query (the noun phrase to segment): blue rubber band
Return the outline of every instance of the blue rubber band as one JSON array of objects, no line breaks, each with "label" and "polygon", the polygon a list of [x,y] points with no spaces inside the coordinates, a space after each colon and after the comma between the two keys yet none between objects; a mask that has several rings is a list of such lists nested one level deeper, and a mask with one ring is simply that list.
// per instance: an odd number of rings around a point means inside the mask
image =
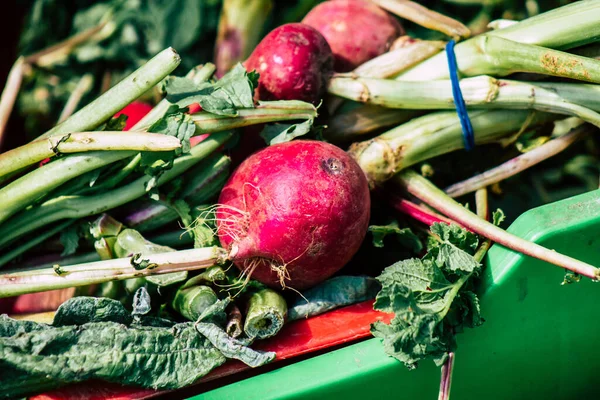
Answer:
[{"label": "blue rubber band", "polygon": [[446,52],[449,69],[449,73],[452,86],[452,92],[457,113],[462,127],[464,146],[467,151],[469,151],[475,147],[475,144],[473,128],[467,111],[465,102],[460,88],[457,69],[456,57],[454,51],[455,41],[451,39],[446,46]]}]

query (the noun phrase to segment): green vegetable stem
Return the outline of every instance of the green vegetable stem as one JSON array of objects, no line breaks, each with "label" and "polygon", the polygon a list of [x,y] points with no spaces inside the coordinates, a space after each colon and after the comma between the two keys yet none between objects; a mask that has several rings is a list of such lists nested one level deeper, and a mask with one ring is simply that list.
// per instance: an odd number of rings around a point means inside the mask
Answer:
[{"label": "green vegetable stem", "polygon": [[408,193],[416,197],[445,215],[457,221],[466,228],[501,245],[524,254],[537,258],[594,280],[600,280],[600,269],[588,264],[513,235],[477,216],[444,193],[425,178],[413,171],[406,170],[394,177],[394,182]]},{"label": "green vegetable stem", "polygon": [[[460,84],[462,94],[468,108],[487,108],[530,109],[580,117],[584,120],[600,127],[600,114],[580,104],[572,103],[561,97],[548,84],[544,89],[534,83],[499,79],[488,76],[479,76],[473,78],[461,79]],[[328,92],[348,99],[392,108],[413,109],[455,109],[452,91],[452,83],[448,80],[444,80],[425,82],[408,82],[369,78],[347,78],[338,76],[330,80]],[[600,61],[591,60],[598,63],[600,68]]]},{"label": "green vegetable stem", "polygon": [[215,47],[215,62],[218,67],[217,73],[220,76],[229,71],[236,63],[244,61],[251,53],[258,43],[261,37],[265,23],[270,16],[273,5],[273,0],[224,0],[221,11],[219,22]]},{"label": "green vegetable stem", "polygon": [[171,303],[171,307],[188,320],[192,321],[196,321],[204,311],[217,302],[218,298],[213,289],[208,286],[202,285],[194,285],[196,286],[187,287],[177,290]]},{"label": "green vegetable stem", "polygon": [[[354,143],[349,150],[350,154],[354,157],[365,172],[372,186],[376,186],[391,178],[395,174],[405,168],[430,158],[464,148],[462,128],[456,112],[437,112],[416,118],[373,139],[367,141]],[[534,113],[522,110],[477,110],[469,113],[475,135],[475,141],[477,145],[499,142],[499,143],[510,142],[513,136],[525,127],[535,126],[542,123],[551,121],[555,118],[552,114]]]},{"label": "green vegetable stem", "polygon": [[[25,234],[59,220],[80,218],[101,213],[141,197],[147,193],[146,185],[153,178],[149,176],[143,176],[123,186],[110,191],[88,196],[64,196],[50,200],[35,207],[26,210],[0,225],[0,232],[4,232],[4,236],[0,240],[0,247],[5,246]],[[44,172],[53,168],[59,171],[69,171],[64,165],[70,161],[69,156],[45,166],[50,168],[41,168],[32,172],[21,179],[33,174],[41,174],[46,176],[46,181],[24,180],[21,191],[11,186],[20,183],[20,179],[0,190],[0,198],[6,199],[5,207],[0,214],[5,217],[11,214],[7,210],[14,211],[23,207],[24,199],[35,199],[40,194],[57,186],[65,180],[64,173],[61,177],[58,173],[54,175]],[[208,156],[232,137],[232,132],[221,132],[212,135],[192,149],[189,154],[178,158],[173,163],[172,168],[166,171],[158,178],[157,185],[163,184],[180,175]],[[97,167],[135,154],[131,152],[111,152],[103,153],[93,155],[91,160],[96,162]],[[78,163],[77,159],[72,162]]]},{"label": "green vegetable stem", "polygon": [[228,255],[224,249],[217,247],[202,248],[172,252],[172,251],[141,257],[139,253],[130,257],[66,266],[55,265],[51,268],[10,272],[0,275],[0,297],[7,297],[50,290],[91,285],[112,281],[202,269],[223,263]]},{"label": "green vegetable stem", "polygon": [[0,154],[0,177],[4,176],[58,154],[64,154],[97,151],[123,151],[127,150],[146,151],[171,151],[181,147],[180,141],[175,137],[155,133],[135,132],[129,132],[125,135],[120,131],[104,131],[100,132],[80,132],[53,136],[46,139],[38,139],[27,144]]},{"label": "green vegetable stem", "polygon": [[[570,4],[527,19],[503,29],[499,29],[467,40],[456,45],[455,50],[460,72],[463,76],[473,74],[506,75],[511,71],[532,69],[543,74],[552,74],[562,69],[556,67],[565,66],[564,71],[570,73],[583,70],[574,65],[570,66],[561,63],[555,64],[553,56],[557,56],[557,60],[580,60],[564,54],[560,54],[535,46],[542,46],[551,49],[568,49],[594,41],[600,34],[600,26],[596,23],[600,17],[600,3],[594,0],[586,0]],[[399,75],[396,79],[403,80],[424,81],[449,78],[446,55],[442,52]],[[531,46],[518,46],[515,42],[527,44]],[[590,70],[590,77],[599,78]]]},{"label": "green vegetable stem", "polygon": [[251,294],[248,303],[246,316],[244,326],[244,331],[247,336],[251,338],[264,339],[276,335],[283,326],[287,315],[287,305],[284,298],[277,292],[271,289],[265,288]]},{"label": "green vegetable stem", "polygon": [[174,49],[168,48],[157,55],[137,70],[96,99],[64,121],[44,134],[39,138],[45,138],[56,135],[93,130],[158,83],[176,68],[182,60]]}]

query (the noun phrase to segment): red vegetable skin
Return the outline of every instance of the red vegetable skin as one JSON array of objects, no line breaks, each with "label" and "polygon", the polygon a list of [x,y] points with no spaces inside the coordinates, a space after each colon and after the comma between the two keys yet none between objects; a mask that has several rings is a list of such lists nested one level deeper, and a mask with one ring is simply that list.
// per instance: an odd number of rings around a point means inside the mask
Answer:
[{"label": "red vegetable skin", "polygon": [[232,175],[221,192],[217,214],[218,235],[222,245],[231,251],[230,257],[245,274],[274,288],[287,287],[300,290],[313,286],[329,277],[345,265],[357,251],[366,234],[370,213],[370,195],[367,181],[363,172],[355,161],[338,147],[319,141],[300,140],[271,146],[254,154],[244,161]]},{"label": "red vegetable skin", "polygon": [[274,29],[260,42],[244,64],[248,71],[256,70],[260,75],[257,96],[259,100],[300,100],[317,104],[323,97],[330,77],[333,71],[333,54],[324,37],[316,30],[310,26],[298,23],[289,23]]},{"label": "red vegetable skin", "polygon": [[123,130],[125,131],[129,130],[147,114],[151,111],[153,107],[149,104],[144,102],[138,101],[134,101],[122,109],[120,112],[116,113],[114,117],[117,117],[123,114],[127,115],[127,120],[125,126]]},{"label": "red vegetable skin", "polygon": [[305,17],[302,22],[315,28],[325,37],[333,52],[335,59],[335,72],[348,72],[367,61],[388,51],[395,39],[405,33],[402,26],[395,18],[373,3],[361,0],[331,0],[322,3],[313,8]]}]

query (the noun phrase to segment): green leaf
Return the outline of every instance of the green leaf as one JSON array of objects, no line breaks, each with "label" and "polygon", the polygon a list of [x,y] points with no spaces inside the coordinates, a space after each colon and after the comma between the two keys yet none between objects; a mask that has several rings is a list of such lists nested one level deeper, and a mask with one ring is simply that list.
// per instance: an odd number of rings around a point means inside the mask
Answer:
[{"label": "green leaf", "polygon": [[216,367],[224,363],[226,359],[209,341],[199,334],[191,323],[175,325],[173,328],[128,326],[112,322],[98,322],[75,326],[55,327],[23,333],[17,336],[0,338],[0,357],[3,367],[11,367],[10,376],[4,372],[2,378],[3,384],[0,390],[0,397],[7,394],[16,397],[19,391],[24,392],[28,390],[26,382],[19,382],[20,386],[10,384],[12,378],[22,378],[24,374],[31,375],[33,380],[40,376],[45,376],[47,380],[65,383],[79,382],[91,379],[98,379],[149,388],[172,389],[191,384]]},{"label": "green leaf", "polygon": [[198,84],[187,78],[168,78],[164,85],[164,89],[167,93],[167,100],[178,105],[180,107],[186,107],[194,103],[198,103],[202,107],[203,111],[220,115],[231,116],[237,116],[237,109],[248,108],[254,108],[253,96],[258,74],[254,73],[248,74],[245,69],[241,64],[237,64],[234,68],[218,81],[214,83],[205,82]]},{"label": "green leaf", "polygon": [[373,236],[373,246],[380,248],[384,247],[384,238],[389,235],[395,235],[397,239],[403,247],[410,249],[414,253],[419,253],[423,250],[423,246],[419,238],[414,234],[410,228],[400,228],[398,222],[395,220],[387,225],[373,225],[369,226],[369,232],[371,232]]},{"label": "green leaf", "polygon": [[126,324],[131,323],[132,319],[129,313],[119,301],[107,298],[102,298],[79,296],[70,299],[64,302],[57,310],[52,324],[57,327],[71,325],[81,325],[93,322],[112,322]]},{"label": "green leaf", "polygon": [[267,364],[276,358],[276,352],[263,352],[254,350],[246,346],[240,341],[231,337],[222,329],[213,323],[200,322],[196,324],[196,329],[203,335],[226,357],[240,360],[250,367],[258,367]]},{"label": "green leaf", "polygon": [[336,308],[369,300],[375,298],[380,286],[378,282],[374,278],[362,276],[338,276],[327,280],[312,288],[303,292],[288,309],[288,321],[315,316]]},{"label": "green leaf", "polygon": [[477,236],[470,232],[465,230],[454,224],[450,225],[442,223],[434,223],[431,227],[431,232],[440,239],[434,240],[430,240],[426,258],[435,262],[439,268],[458,274],[471,273],[479,270],[481,264],[472,257],[478,245],[478,240]]},{"label": "green leaf", "polygon": [[405,307],[410,307],[413,302],[419,302],[421,306],[434,310],[438,310],[444,307],[444,294],[452,288],[452,284],[447,280],[440,269],[431,260],[408,259],[396,263],[385,269],[377,279],[383,287],[376,297],[374,308],[386,312],[394,312]]},{"label": "green leaf", "polygon": [[60,241],[63,247],[63,250],[60,257],[63,257],[74,254],[77,250],[79,246],[79,229],[78,225],[70,225],[60,233]]},{"label": "green leaf", "polygon": [[478,269],[479,264],[469,253],[474,251],[477,246],[477,237],[459,227],[442,224],[434,224],[430,229],[437,238],[429,242],[429,252],[421,259],[412,259],[400,261],[385,269],[377,279],[381,284],[382,288],[377,295],[373,309],[395,314],[390,323],[375,322],[370,329],[374,336],[382,339],[387,354],[401,361],[410,369],[415,368],[418,362],[424,359],[431,359],[439,366],[445,362],[448,352],[454,351],[456,347],[455,333],[462,331],[466,327],[474,327],[483,324],[478,297],[473,292],[464,290],[465,284]]},{"label": "green leaf", "polygon": [[499,226],[505,221],[506,217],[503,211],[504,210],[498,209],[492,213],[492,220],[494,225]]},{"label": "green leaf", "polygon": [[283,124],[279,123],[267,124],[260,135],[265,140],[268,145],[272,145],[291,141],[296,138],[307,134],[310,132],[314,122],[314,119],[310,119],[298,124]]}]

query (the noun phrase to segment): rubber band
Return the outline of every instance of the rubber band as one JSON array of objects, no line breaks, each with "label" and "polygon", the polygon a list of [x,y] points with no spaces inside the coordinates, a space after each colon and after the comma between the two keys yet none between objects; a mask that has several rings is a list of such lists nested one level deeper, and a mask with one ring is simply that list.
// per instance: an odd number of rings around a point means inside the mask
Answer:
[{"label": "rubber band", "polygon": [[465,150],[470,151],[475,147],[474,133],[472,125],[467,111],[465,102],[460,88],[458,76],[456,57],[454,52],[454,48],[456,43],[454,40],[450,40],[446,46],[446,52],[452,89],[453,98],[463,133],[463,138]]}]

